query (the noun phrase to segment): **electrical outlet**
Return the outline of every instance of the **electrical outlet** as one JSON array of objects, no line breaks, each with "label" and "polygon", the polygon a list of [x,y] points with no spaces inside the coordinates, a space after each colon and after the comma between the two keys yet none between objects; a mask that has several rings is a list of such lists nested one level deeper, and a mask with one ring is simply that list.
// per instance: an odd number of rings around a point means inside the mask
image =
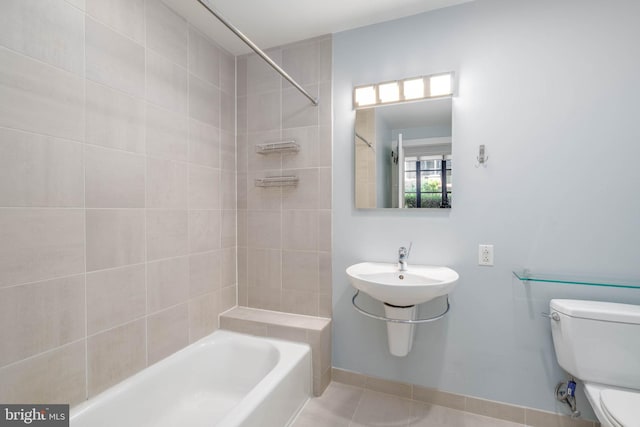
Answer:
[{"label": "electrical outlet", "polygon": [[494,256],[493,245],[485,245],[481,244],[479,246],[478,261],[478,265],[485,266],[494,266]]}]

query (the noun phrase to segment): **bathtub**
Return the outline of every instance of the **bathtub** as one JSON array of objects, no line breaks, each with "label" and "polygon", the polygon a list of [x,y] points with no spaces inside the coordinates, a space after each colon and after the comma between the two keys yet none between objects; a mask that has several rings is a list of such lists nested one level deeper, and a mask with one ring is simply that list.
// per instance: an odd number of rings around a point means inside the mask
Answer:
[{"label": "bathtub", "polygon": [[213,333],[79,405],[71,409],[70,422],[71,427],[177,427],[213,427],[283,427],[289,424],[309,398],[312,389],[311,352],[308,345],[245,335],[222,330]]}]

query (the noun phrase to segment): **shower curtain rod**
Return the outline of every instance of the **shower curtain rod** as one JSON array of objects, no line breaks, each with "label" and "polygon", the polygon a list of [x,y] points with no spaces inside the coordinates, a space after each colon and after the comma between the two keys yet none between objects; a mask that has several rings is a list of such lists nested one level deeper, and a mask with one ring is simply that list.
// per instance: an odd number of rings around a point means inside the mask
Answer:
[{"label": "shower curtain rod", "polygon": [[237,36],[272,67],[276,71],[297,89],[306,97],[309,99],[314,106],[318,106],[318,99],[312,96],[265,53],[256,45],[233,25],[228,21],[215,9],[206,2],[206,0],[196,0],[202,5],[223,24]]}]

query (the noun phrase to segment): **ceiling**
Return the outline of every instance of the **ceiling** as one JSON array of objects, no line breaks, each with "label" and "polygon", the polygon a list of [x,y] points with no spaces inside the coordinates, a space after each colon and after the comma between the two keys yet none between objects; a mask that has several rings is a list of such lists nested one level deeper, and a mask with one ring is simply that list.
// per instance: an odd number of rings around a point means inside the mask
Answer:
[{"label": "ceiling", "polygon": [[[282,0],[204,0],[211,6],[218,11],[228,20],[262,49],[281,45],[322,35],[333,33],[399,18],[467,2],[472,0]],[[225,27],[196,0],[163,0],[166,4],[188,20],[196,27],[234,55],[247,53],[251,50]]]}]

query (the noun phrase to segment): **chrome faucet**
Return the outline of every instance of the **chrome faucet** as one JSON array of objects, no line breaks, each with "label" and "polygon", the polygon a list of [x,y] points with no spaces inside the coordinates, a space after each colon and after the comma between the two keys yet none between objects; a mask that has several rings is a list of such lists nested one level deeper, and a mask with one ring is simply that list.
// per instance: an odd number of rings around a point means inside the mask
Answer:
[{"label": "chrome faucet", "polygon": [[407,271],[408,267],[407,261],[409,257],[412,245],[412,242],[410,242],[410,245],[408,250],[405,246],[399,248],[398,255],[398,267],[399,271]]}]

